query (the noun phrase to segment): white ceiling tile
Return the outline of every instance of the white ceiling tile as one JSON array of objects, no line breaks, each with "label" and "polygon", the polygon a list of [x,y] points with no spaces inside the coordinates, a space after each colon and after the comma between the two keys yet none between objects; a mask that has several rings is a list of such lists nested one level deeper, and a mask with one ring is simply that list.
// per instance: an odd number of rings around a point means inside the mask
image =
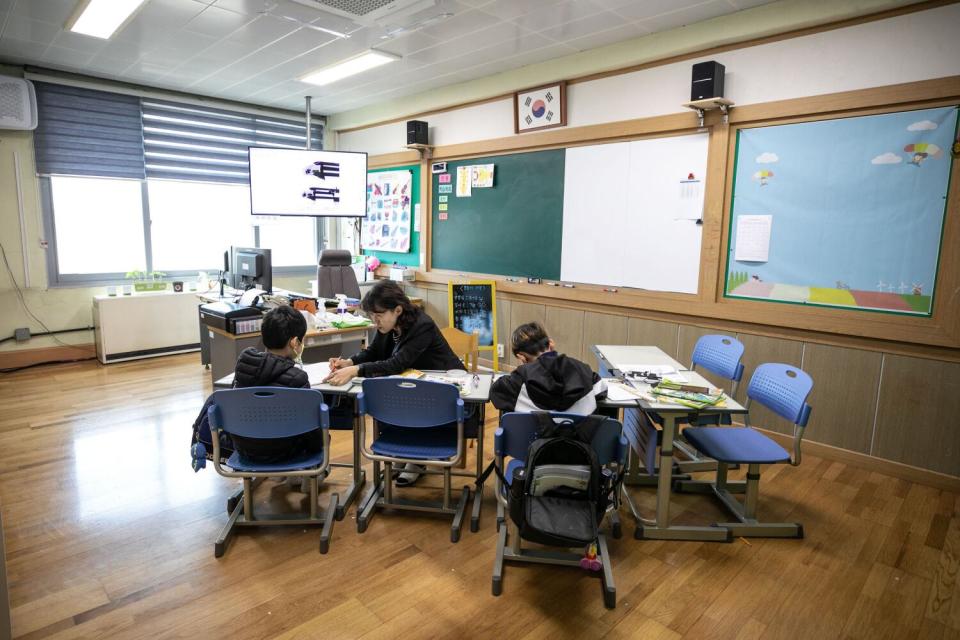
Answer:
[{"label": "white ceiling tile", "polygon": [[0,38],[0,56],[9,61],[22,62],[32,62],[39,61],[48,45],[44,44],[22,40],[10,37]]},{"label": "white ceiling tile", "polygon": [[240,43],[233,42],[228,40],[221,40],[196,55],[194,59],[201,64],[210,64],[219,67],[236,62],[251,53],[250,48]]},{"label": "white ceiling tile", "polygon": [[12,14],[63,26],[72,15],[77,3],[73,0],[19,0],[12,8]]},{"label": "white ceiling tile", "polygon": [[624,22],[622,18],[611,12],[601,12],[537,32],[555,41],[564,42],[622,26]]},{"label": "white ceiling tile", "polygon": [[100,54],[93,57],[87,64],[87,69],[91,71],[95,72],[99,75],[104,73],[119,76],[124,71],[132,65],[133,61],[129,59],[117,58],[110,57]]},{"label": "white ceiling tile", "polygon": [[28,18],[14,14],[9,15],[4,28],[3,36],[15,38],[21,40],[43,43],[48,45],[59,33],[62,29],[57,25]]},{"label": "white ceiling tile", "polygon": [[262,12],[265,4],[264,0],[217,0],[213,5],[220,8],[255,16]]},{"label": "white ceiling tile", "polygon": [[732,12],[732,7],[723,0],[714,0],[668,13],[638,22],[643,26],[654,32],[663,31],[700,22]]},{"label": "white ceiling tile", "polygon": [[254,49],[262,47],[300,28],[295,24],[263,16],[261,16],[239,28],[228,36],[228,40],[241,43]]},{"label": "white ceiling tile", "polygon": [[254,19],[249,16],[221,9],[211,6],[189,21],[183,28],[188,31],[218,38],[224,37]]},{"label": "white ceiling tile", "polygon": [[452,17],[436,25],[424,28],[422,32],[443,42],[457,39],[465,35],[491,26],[501,21],[497,17],[477,10],[467,10]]},{"label": "white ceiling tile", "polygon": [[584,2],[573,0],[562,2],[553,3],[539,11],[532,12],[516,18],[511,21],[531,31],[540,31],[587,17],[605,11],[602,7],[591,2]]},{"label": "white ceiling tile", "polygon": [[703,0],[592,0],[607,10],[613,10],[622,15],[634,15],[644,18],[652,17],[666,12],[691,6],[704,2]]},{"label": "white ceiling tile", "polygon": [[300,28],[270,45],[260,52],[279,52],[287,58],[295,57],[317,48],[329,44],[338,38],[334,36],[305,28]]},{"label": "white ceiling tile", "polygon": [[189,57],[195,55],[205,50],[218,42],[216,38],[188,32],[182,30],[172,32],[164,42],[162,47],[158,47],[158,50],[166,50],[173,49],[179,51],[182,56]]},{"label": "white ceiling tile", "polygon": [[137,59],[146,53],[148,48],[144,44],[134,41],[129,41],[115,38],[106,41],[103,47],[99,50],[98,55],[110,58],[127,60],[130,65]]},{"label": "white ceiling tile", "polygon": [[390,39],[381,39],[375,46],[376,49],[403,56],[407,56],[418,51],[428,48],[439,43],[439,39],[418,31]]},{"label": "white ceiling tile", "polygon": [[85,52],[53,46],[49,46],[43,54],[42,61],[46,63],[52,63],[60,65],[85,65],[92,59],[94,54],[90,52]]},{"label": "white ceiling tile", "polygon": [[96,53],[104,49],[109,41],[103,39],[72,32],[70,31],[62,30],[53,38],[52,45],[84,52]]},{"label": "white ceiling tile", "polygon": [[573,48],[577,51],[584,51],[640,37],[651,33],[647,29],[638,24],[628,23],[615,28],[578,38],[567,40],[564,44]]}]

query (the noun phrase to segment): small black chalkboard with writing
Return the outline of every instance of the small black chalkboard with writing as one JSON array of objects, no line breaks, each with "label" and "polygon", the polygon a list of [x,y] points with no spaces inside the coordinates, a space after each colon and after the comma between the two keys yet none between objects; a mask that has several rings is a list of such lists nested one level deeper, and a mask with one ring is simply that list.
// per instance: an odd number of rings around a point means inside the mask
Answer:
[{"label": "small black chalkboard with writing", "polygon": [[492,351],[495,371],[498,364],[496,320],[495,285],[494,281],[472,281],[465,283],[448,283],[449,317],[452,326],[466,333],[478,333],[478,343],[480,351]]}]

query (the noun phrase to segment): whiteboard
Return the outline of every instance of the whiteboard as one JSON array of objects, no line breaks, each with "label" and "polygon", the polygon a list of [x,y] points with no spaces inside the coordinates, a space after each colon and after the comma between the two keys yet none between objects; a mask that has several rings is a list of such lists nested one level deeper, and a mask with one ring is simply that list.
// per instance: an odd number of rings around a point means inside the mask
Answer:
[{"label": "whiteboard", "polygon": [[682,136],[570,148],[566,150],[561,268],[561,279],[565,281],[695,294],[698,290],[702,228],[696,221],[702,214],[709,136],[705,133]]}]

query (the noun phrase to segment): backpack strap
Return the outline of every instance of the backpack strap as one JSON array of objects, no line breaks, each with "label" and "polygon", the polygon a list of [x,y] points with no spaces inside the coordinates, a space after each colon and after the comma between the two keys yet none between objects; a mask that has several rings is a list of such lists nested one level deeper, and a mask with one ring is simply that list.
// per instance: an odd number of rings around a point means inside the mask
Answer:
[{"label": "backpack strap", "polygon": [[502,472],[496,464],[496,460],[493,460],[480,475],[474,483],[480,489],[492,472],[495,472],[498,477],[506,487],[510,484],[506,479]]},{"label": "backpack strap", "polygon": [[537,438],[547,438],[556,436],[557,426],[553,419],[552,415],[548,412],[544,411],[535,411],[530,413],[536,418],[538,423]]},{"label": "backpack strap", "polygon": [[593,414],[585,417],[576,424],[575,431],[579,439],[588,444],[592,444],[593,440],[602,424],[608,419],[606,416]]}]

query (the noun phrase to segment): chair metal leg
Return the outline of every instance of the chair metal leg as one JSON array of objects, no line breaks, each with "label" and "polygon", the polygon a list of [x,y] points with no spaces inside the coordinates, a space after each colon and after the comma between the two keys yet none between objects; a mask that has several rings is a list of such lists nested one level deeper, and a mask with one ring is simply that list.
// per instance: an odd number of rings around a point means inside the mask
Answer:
[{"label": "chair metal leg", "polygon": [[507,526],[502,526],[499,532],[496,550],[492,581],[492,595],[497,596],[501,595],[502,591],[502,580],[504,564],[504,552],[507,541]]},{"label": "chair metal leg", "polygon": [[318,485],[318,479],[315,475],[309,478],[309,501],[310,503],[309,516],[312,521],[317,518]]},{"label": "chair metal leg", "polygon": [[243,478],[243,499],[245,520],[250,521],[255,520],[255,517],[253,507],[253,487],[250,478]]},{"label": "chair metal leg", "polygon": [[600,533],[597,540],[598,548],[598,554],[601,560],[603,575],[603,583],[602,581],[604,605],[608,608],[613,609],[616,605],[616,592],[610,560],[604,535]]},{"label": "chair metal leg", "polygon": [[393,503],[393,464],[390,462],[385,462],[385,470],[383,480],[383,485],[384,501],[388,504]]},{"label": "chair metal leg", "polygon": [[449,509],[451,497],[451,472],[449,467],[444,467],[443,472],[443,510]]},{"label": "chair metal leg", "polygon": [[330,500],[324,514],[323,526],[321,532],[319,550],[321,554],[327,554],[329,547],[329,543],[334,523],[336,520],[336,516],[338,505],[338,494],[334,493],[330,496]]},{"label": "chair metal leg", "polygon": [[219,533],[215,543],[215,557],[218,558],[223,556],[227,545],[234,531],[235,524],[242,513],[244,508],[244,503],[238,503],[235,507],[228,520]]},{"label": "chair metal leg", "polygon": [[[451,528],[451,542],[455,543],[459,541],[467,504],[470,496],[470,490],[468,486],[464,486],[455,512]],[[447,492],[444,496],[448,497]]]},{"label": "chair metal leg", "polygon": [[380,498],[382,486],[382,476],[375,474],[372,482],[367,494],[361,502],[357,514],[357,529],[358,533],[364,533],[375,510],[376,505]]}]

